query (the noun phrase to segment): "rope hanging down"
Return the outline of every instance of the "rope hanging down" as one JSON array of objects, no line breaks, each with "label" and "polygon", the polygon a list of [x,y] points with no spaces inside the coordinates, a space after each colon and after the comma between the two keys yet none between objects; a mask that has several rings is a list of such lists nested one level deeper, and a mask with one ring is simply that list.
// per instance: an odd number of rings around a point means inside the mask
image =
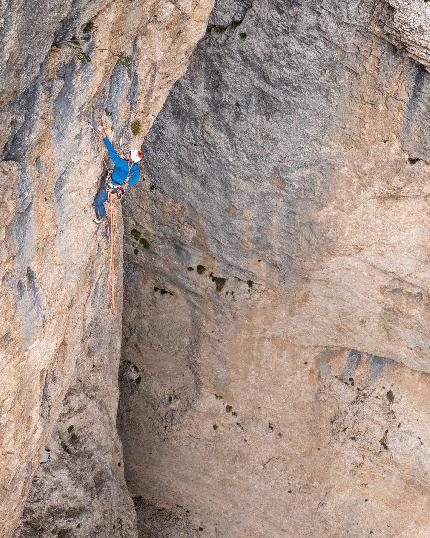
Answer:
[{"label": "rope hanging down", "polygon": [[114,315],[116,306],[115,301],[115,284],[116,280],[115,269],[115,256],[114,258],[115,250],[114,246],[115,240],[115,223],[114,216],[115,218],[114,198],[115,200],[114,194],[111,189],[108,192],[108,197],[110,217],[110,268],[111,290],[111,315]]},{"label": "rope hanging down", "polygon": [[[116,281],[115,266],[115,212],[114,201],[115,197],[112,189],[107,189],[109,209],[110,234],[110,261],[109,265],[111,294],[110,309],[112,317],[115,313],[116,308],[115,295],[115,285]],[[112,172],[108,165],[102,153],[102,157],[104,165],[107,170],[107,175],[105,181],[106,186],[109,182]],[[90,124],[93,133],[99,145],[101,146],[101,140],[100,133]]]}]

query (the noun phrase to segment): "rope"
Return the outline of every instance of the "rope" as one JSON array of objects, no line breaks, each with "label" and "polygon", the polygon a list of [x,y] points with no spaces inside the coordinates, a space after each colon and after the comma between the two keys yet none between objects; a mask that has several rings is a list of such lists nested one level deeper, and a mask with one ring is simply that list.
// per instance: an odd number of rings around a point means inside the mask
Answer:
[{"label": "rope", "polygon": [[115,214],[114,201],[114,194],[112,190],[108,190],[108,198],[110,219],[110,269],[111,291],[111,315],[113,316],[115,313],[116,304],[115,303],[115,283],[116,279],[115,274],[115,260],[114,256],[115,252],[115,222],[114,218]]}]

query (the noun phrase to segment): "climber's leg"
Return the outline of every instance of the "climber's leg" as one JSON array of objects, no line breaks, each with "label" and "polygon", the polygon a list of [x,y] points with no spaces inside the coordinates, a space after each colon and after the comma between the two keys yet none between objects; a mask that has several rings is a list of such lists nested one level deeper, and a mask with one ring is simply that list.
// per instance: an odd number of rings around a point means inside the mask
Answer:
[{"label": "climber's leg", "polygon": [[108,199],[108,195],[105,187],[102,187],[98,193],[95,199],[93,204],[95,208],[97,219],[98,220],[104,219],[106,216],[106,211],[104,205],[105,203]]}]

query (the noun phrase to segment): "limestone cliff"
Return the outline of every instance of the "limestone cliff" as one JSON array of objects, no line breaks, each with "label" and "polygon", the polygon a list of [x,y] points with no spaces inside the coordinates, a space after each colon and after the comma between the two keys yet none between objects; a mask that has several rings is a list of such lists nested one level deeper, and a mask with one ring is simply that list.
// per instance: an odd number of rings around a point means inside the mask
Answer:
[{"label": "limestone cliff", "polygon": [[[218,0],[207,24],[212,0],[61,0],[57,2],[10,0],[0,6],[0,142],[1,252],[0,538],[60,537],[235,538],[348,536],[425,537],[429,535],[430,368],[429,251],[429,57],[430,4],[417,0]],[[116,313],[109,315],[109,236],[107,226],[95,227],[91,203],[106,169],[88,123],[104,122],[121,150],[144,143],[144,180],[125,199],[125,224],[116,205]],[[172,84],[185,72],[192,50],[206,29],[184,77],[177,82],[158,117]]]},{"label": "limestone cliff", "polygon": [[87,122],[105,122],[115,143],[124,147],[139,146],[174,81],[184,72],[191,51],[204,29],[211,4],[210,0],[63,1],[57,2],[8,0],[0,5],[0,88],[1,284],[0,312],[2,320],[0,359],[2,386],[0,397],[0,536],[8,538],[19,534],[21,512],[35,476],[22,525],[22,536],[135,536],[135,513],[123,478],[121,446],[116,432],[117,378],[121,338],[122,296],[122,220],[117,207],[116,257],[117,273],[117,312],[112,319],[109,314],[108,255],[109,240],[106,226],[95,228],[91,203],[105,172],[98,145]]},{"label": "limestone cliff", "polygon": [[[140,536],[164,537],[396,536],[428,536],[430,422],[426,402],[430,396],[429,271],[429,106],[428,41],[430,5],[422,2],[384,1],[217,0],[205,36],[194,53],[187,73],[175,86],[144,143],[145,172],[150,182],[149,190],[132,192],[127,204],[125,230],[125,298],[121,385],[120,428],[124,445],[127,481],[137,509]],[[139,236],[147,240],[147,251],[136,248]]]}]

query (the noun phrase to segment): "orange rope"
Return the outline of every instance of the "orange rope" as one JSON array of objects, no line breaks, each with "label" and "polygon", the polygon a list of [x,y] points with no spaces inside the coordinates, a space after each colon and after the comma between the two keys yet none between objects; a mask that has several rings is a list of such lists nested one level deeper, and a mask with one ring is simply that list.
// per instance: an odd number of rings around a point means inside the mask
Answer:
[{"label": "orange rope", "polygon": [[113,316],[115,313],[116,304],[115,306],[115,261],[114,257],[115,251],[114,247],[115,231],[115,224],[114,217],[115,213],[114,204],[114,194],[112,190],[108,190],[108,197],[110,217],[110,268],[111,290],[111,315]]}]

